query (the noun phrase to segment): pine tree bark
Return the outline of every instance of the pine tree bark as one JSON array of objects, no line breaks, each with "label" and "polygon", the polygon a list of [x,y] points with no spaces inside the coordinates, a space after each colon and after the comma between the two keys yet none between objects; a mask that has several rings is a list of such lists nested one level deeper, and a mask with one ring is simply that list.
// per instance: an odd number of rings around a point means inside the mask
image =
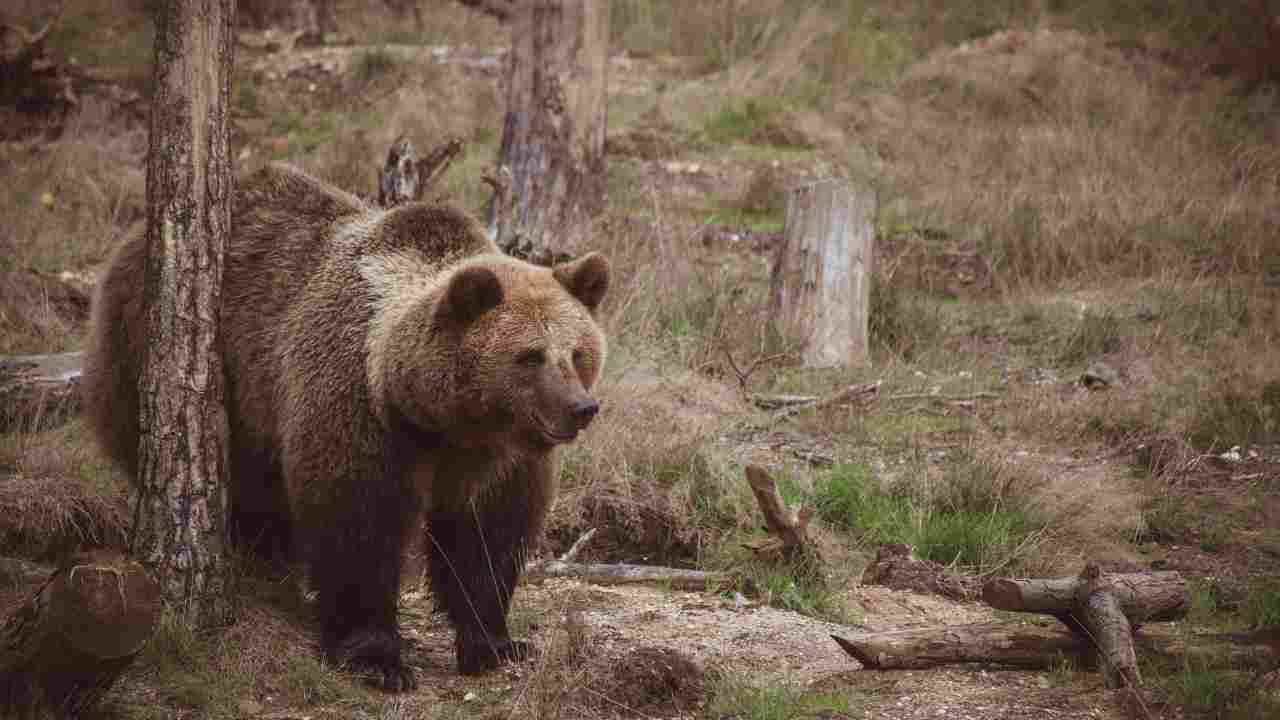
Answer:
[{"label": "pine tree bark", "polygon": [[230,230],[231,165],[228,130],[230,75],[234,44],[234,0],[175,0],[157,4],[153,110],[147,173],[148,253],[145,289],[148,346],[140,382],[141,427],[139,489],[131,552],[157,577],[167,610],[175,619],[195,628],[222,625],[231,617],[231,575],[226,547],[226,421],[219,341],[219,316],[223,249]]},{"label": "pine tree bark", "polygon": [[491,205],[489,219],[499,245],[507,252],[545,265],[580,253],[589,246],[592,218],[605,206],[606,69],[607,65],[608,3],[595,0],[533,0],[513,4],[511,19],[513,44],[506,76],[507,107],[498,166],[510,168],[515,208],[508,222],[497,222],[503,210],[497,202]]}]

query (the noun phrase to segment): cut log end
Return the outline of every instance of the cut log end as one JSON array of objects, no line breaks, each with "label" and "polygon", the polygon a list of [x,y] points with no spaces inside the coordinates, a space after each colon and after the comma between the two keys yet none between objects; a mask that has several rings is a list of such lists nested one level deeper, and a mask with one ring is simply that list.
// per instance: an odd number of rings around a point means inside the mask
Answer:
[{"label": "cut log end", "polygon": [[0,625],[0,717],[79,717],[92,708],[128,665],[154,631],[160,617],[161,603],[159,586],[137,562],[106,551],[84,555],[59,569],[22,605]]}]

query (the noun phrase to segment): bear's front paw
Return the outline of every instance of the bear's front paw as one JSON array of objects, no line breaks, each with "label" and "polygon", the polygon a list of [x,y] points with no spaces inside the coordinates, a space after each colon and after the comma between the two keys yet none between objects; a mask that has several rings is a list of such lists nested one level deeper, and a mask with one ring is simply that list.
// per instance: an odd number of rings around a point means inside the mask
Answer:
[{"label": "bear's front paw", "polygon": [[394,632],[369,628],[353,631],[329,652],[331,662],[339,666],[367,667],[381,674],[380,687],[389,692],[407,692],[417,688],[417,683],[413,670],[403,663],[401,655],[401,639]]},{"label": "bear's front paw", "polygon": [[460,637],[457,646],[457,659],[459,672],[465,675],[476,675],[494,669],[504,662],[518,662],[527,659],[533,652],[533,646],[530,642],[509,640],[487,642],[483,640],[468,640]]}]

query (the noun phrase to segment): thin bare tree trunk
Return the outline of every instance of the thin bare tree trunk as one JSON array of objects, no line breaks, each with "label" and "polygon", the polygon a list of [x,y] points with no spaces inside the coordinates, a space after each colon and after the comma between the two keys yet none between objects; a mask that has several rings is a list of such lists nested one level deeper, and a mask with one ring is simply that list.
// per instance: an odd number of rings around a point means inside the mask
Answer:
[{"label": "thin bare tree trunk", "polygon": [[[608,3],[597,0],[531,0],[514,4],[511,17],[513,44],[506,77],[508,100],[498,166],[509,168],[513,179],[511,190],[516,204],[514,215],[495,240],[509,253],[545,264],[581,253],[589,244],[592,217],[604,207],[605,194],[606,69],[607,65]],[[501,209],[496,203],[490,210],[490,221]]]},{"label": "thin bare tree trunk", "polygon": [[155,82],[147,175],[148,255],[145,288],[148,345],[139,384],[141,423],[139,494],[131,551],[157,578],[167,610],[179,621],[196,628],[225,624],[232,612],[229,559],[226,550],[226,420],[218,328],[223,250],[230,231],[231,167],[228,130],[230,75],[234,44],[234,0],[175,0],[157,4]]}]

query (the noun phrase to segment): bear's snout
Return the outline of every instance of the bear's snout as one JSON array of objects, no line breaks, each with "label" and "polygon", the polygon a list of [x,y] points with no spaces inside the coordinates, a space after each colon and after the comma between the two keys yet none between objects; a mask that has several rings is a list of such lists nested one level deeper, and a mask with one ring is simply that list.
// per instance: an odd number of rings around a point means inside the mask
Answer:
[{"label": "bear's snout", "polygon": [[599,403],[592,398],[587,398],[574,404],[571,410],[575,425],[578,430],[585,429],[591,422],[599,412]]}]

